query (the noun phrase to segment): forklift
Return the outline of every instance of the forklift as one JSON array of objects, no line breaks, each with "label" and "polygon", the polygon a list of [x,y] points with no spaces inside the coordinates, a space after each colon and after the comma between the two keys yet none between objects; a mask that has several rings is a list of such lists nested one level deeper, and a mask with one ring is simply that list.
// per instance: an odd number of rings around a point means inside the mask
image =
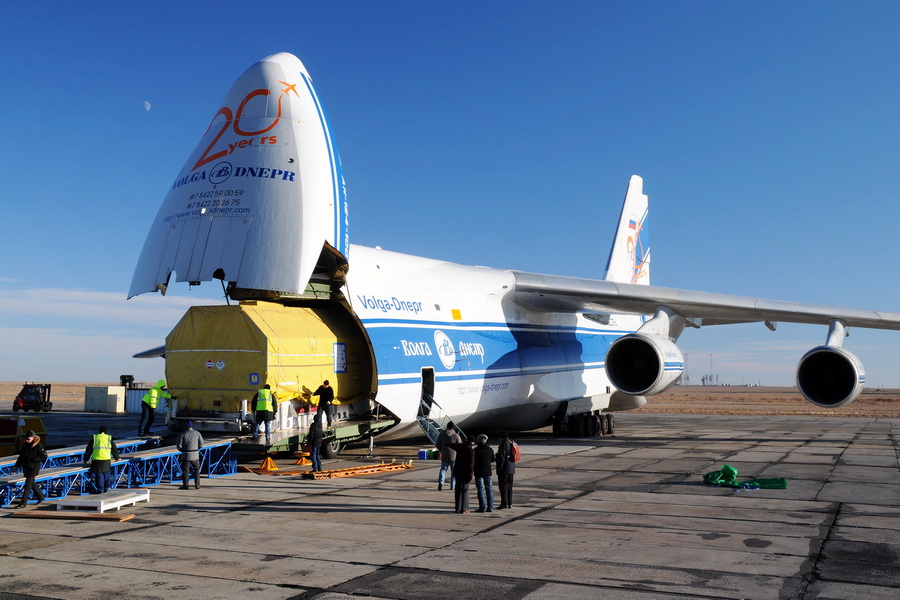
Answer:
[{"label": "forklift", "polygon": [[23,410],[25,413],[29,410],[47,412],[51,410],[52,404],[49,399],[50,395],[51,384],[45,384],[25,383],[13,402],[13,411]]}]

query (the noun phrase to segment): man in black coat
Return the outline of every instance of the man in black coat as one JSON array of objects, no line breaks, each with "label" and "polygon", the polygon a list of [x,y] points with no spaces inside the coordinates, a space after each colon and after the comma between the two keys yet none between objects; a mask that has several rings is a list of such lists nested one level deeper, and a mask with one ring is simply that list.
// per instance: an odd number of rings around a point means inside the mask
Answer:
[{"label": "man in black coat", "polygon": [[33,490],[38,500],[37,504],[41,504],[45,498],[39,487],[34,485],[35,479],[39,474],[41,465],[47,458],[47,454],[39,436],[30,430],[26,432],[23,444],[15,465],[16,470],[21,468],[26,478],[22,497],[15,508],[22,508],[26,506]]},{"label": "man in black coat", "polygon": [[512,458],[512,454],[513,444],[506,431],[501,434],[502,439],[498,447],[496,454],[496,459],[499,490],[501,499],[499,509],[511,508],[513,483],[516,465]]},{"label": "man in black coat", "polygon": [[313,395],[319,397],[318,407],[319,413],[324,412],[327,420],[327,426],[331,427],[333,419],[332,414],[332,403],[334,399],[334,389],[329,384],[329,380],[324,380],[323,384],[317,388]]},{"label": "man in black coat", "polygon": [[448,447],[456,451],[456,458],[453,468],[453,475],[455,479],[455,507],[457,513],[469,513],[469,487],[474,475],[474,469],[475,455],[471,442],[465,441],[460,443],[454,443],[448,444]]},{"label": "man in black coat", "polygon": [[481,434],[476,438],[477,444],[474,451],[475,457],[474,470],[474,474],[479,505],[478,512],[493,512],[493,499],[494,499],[492,487],[493,464],[495,460],[495,454],[492,448],[487,444],[488,438],[486,434]]},{"label": "man in black coat", "polygon": [[310,452],[313,472],[318,472],[322,471],[321,454],[321,446],[324,440],[324,433],[321,420],[321,413],[316,413],[312,424],[309,429],[308,433],[307,442],[310,448]]}]

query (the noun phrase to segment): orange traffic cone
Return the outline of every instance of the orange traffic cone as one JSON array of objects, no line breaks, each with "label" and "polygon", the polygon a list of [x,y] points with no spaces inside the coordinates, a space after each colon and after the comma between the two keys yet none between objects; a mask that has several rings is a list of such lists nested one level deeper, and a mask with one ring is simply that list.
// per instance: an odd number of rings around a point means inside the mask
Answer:
[{"label": "orange traffic cone", "polygon": [[260,470],[273,471],[277,471],[278,467],[277,466],[271,457],[266,457],[259,468]]}]

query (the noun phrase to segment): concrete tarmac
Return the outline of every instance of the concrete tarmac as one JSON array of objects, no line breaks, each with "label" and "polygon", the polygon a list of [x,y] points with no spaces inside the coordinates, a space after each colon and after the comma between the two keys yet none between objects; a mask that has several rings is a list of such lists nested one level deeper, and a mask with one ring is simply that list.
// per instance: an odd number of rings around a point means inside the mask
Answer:
[{"label": "concrete tarmac", "polygon": [[[615,436],[576,439],[554,438],[546,431],[515,435],[524,454],[516,472],[512,509],[456,515],[449,485],[437,491],[438,461],[414,460],[426,440],[375,446],[376,459],[365,458],[366,449],[350,449],[338,459],[325,461],[325,469],[413,458],[415,469],[327,481],[248,473],[203,480],[201,489],[183,491],[175,484],[150,487],[150,502],[122,509],[137,516],[125,522],[12,518],[10,509],[0,519],[0,599],[304,599],[333,600],[365,597],[413,600],[488,598],[660,600],[674,598],[894,599],[900,596],[900,420],[811,417],[756,417],[619,414]],[[786,477],[787,490],[735,490],[704,485],[701,476],[725,464],[738,468],[739,478]],[[286,457],[276,459],[281,471],[301,469]],[[255,467],[263,457],[243,456],[241,462]]]}]

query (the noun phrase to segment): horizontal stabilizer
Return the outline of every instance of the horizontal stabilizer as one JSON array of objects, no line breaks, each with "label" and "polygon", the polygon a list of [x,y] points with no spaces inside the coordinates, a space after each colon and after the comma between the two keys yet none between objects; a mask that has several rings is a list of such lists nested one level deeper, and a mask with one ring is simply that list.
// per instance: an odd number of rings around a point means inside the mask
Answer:
[{"label": "horizontal stabilizer", "polygon": [[134,354],[132,358],[155,358],[160,357],[165,358],[166,350],[166,346],[162,345],[145,351]]}]

